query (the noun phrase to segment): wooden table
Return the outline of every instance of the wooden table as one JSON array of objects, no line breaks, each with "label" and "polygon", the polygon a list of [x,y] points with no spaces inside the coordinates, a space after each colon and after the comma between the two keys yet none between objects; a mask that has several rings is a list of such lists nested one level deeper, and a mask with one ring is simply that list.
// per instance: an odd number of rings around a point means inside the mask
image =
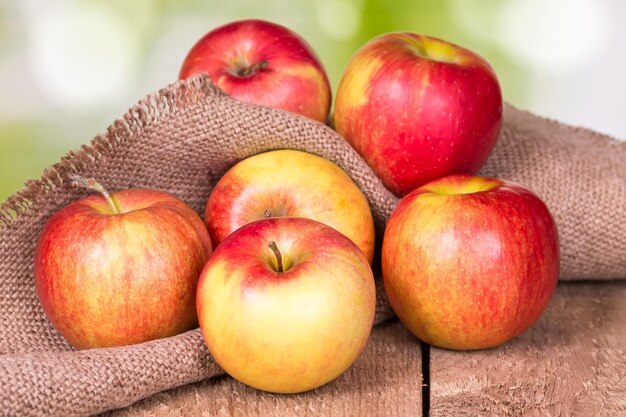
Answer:
[{"label": "wooden table", "polygon": [[[599,283],[561,283],[548,309],[537,323],[525,334],[498,348],[485,351],[459,352],[431,348],[429,365],[425,363],[425,377],[430,380],[430,386],[422,387],[422,353],[420,343],[396,319],[375,327],[366,349],[354,366],[336,380],[314,391],[297,395],[273,395],[254,390],[226,376],[183,387],[156,395],[123,410],[112,412],[110,416],[319,416],[421,416],[428,408],[432,417],[455,416],[546,416],[617,417],[626,415],[626,282],[603,282]],[[423,391],[427,397],[422,401]]]}]

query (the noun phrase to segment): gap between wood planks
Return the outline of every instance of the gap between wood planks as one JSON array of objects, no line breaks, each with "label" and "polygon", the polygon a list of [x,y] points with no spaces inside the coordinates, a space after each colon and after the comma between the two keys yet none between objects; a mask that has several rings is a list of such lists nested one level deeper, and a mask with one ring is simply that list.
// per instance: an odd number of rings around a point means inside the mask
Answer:
[{"label": "gap between wood planks", "polygon": [[421,354],[422,362],[421,360],[422,370],[422,413],[423,417],[428,417],[430,414],[430,345],[420,341],[421,350]]}]

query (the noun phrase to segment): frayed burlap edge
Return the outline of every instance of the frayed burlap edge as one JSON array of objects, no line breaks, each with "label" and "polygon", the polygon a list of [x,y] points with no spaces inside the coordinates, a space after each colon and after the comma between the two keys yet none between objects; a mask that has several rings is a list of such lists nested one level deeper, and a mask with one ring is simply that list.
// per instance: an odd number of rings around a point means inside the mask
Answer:
[{"label": "frayed burlap edge", "polygon": [[96,136],[88,145],[84,145],[77,151],[72,150],[62,157],[60,161],[45,169],[40,179],[27,181],[24,188],[8,197],[6,201],[0,205],[0,231],[6,228],[15,222],[17,218],[30,210],[35,199],[50,192],[54,189],[66,185],[69,175],[77,173],[95,164],[102,158],[111,155],[124,145],[124,139],[136,134],[161,120],[164,115],[184,110],[185,106],[198,101],[210,95],[225,95],[219,88],[215,87],[207,77],[197,76],[164,88],[140,101],[127,112],[122,119],[117,120],[103,133]]}]

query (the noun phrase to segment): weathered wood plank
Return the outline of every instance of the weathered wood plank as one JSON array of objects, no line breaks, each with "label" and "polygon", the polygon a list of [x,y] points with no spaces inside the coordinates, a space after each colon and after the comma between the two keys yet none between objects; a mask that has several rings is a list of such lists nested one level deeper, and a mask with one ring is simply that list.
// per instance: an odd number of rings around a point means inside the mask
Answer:
[{"label": "weathered wood plank", "polygon": [[431,416],[574,416],[589,417],[600,416],[613,417],[626,415],[626,282],[561,284],[548,309],[537,323],[522,336],[498,348],[475,352],[456,352],[433,348],[431,352]]},{"label": "weathered wood plank", "polygon": [[422,416],[421,393],[422,386],[420,343],[398,321],[391,321],[375,327],[364,352],[353,366],[333,382],[310,392],[296,395],[273,395],[251,389],[229,377],[224,377],[190,385],[155,395],[126,409],[108,414],[117,417],[140,416],[144,417],[177,416],[323,416]]}]

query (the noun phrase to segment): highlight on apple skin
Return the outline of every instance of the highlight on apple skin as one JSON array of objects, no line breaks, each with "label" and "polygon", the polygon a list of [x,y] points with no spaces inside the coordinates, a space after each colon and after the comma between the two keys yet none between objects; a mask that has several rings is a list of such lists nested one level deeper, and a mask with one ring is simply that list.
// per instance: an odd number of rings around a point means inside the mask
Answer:
[{"label": "highlight on apple skin", "polygon": [[180,70],[179,79],[184,79],[194,74],[207,72],[215,85],[231,96],[245,102],[273,107],[300,114],[323,123],[327,121],[331,103],[331,89],[325,69],[309,44],[300,36],[286,27],[265,20],[248,19],[233,22],[212,30],[200,39],[191,49],[185,59]]},{"label": "highlight on apple skin", "polygon": [[400,319],[412,333],[425,342],[438,347],[461,350],[495,347],[525,332],[542,314],[554,293],[559,273],[559,241],[556,225],[547,207],[535,194],[518,184],[491,178],[463,175],[452,175],[429,183],[404,197],[390,216],[385,233],[382,248],[382,265],[384,284],[390,303]]},{"label": "highlight on apple skin", "polygon": [[403,196],[422,185],[449,174],[474,174],[481,168],[495,145],[501,128],[503,107],[501,90],[495,73],[487,61],[473,52],[443,40],[412,33],[387,33],[371,40],[355,53],[344,70],[335,98],[334,121],[335,128],[357,151],[376,173],[386,187],[398,196]]},{"label": "highlight on apple skin", "polygon": [[283,217],[262,220],[248,224],[234,232],[218,246],[204,268],[198,285],[197,307],[200,326],[206,345],[218,364],[229,374],[238,380],[257,389],[279,393],[295,393],[314,389],[334,379],[351,366],[363,350],[372,328],[375,308],[375,293],[374,278],[367,259],[355,244],[336,230],[310,219]]},{"label": "highlight on apple skin", "polygon": [[375,233],[373,219],[367,199],[363,193],[348,175],[337,165],[319,156],[297,150],[277,150],[255,155],[239,162],[226,172],[213,189],[208,199],[204,216],[213,244],[217,245],[230,234],[247,223],[265,218],[284,216],[309,218],[323,223],[341,232],[353,241],[364,253],[370,264],[374,255]]},{"label": "highlight on apple skin", "polygon": [[179,334],[196,326],[195,294],[198,278],[213,249],[207,230],[199,216],[184,202],[167,193],[145,189],[130,189],[111,193],[109,201],[100,195],[92,195],[69,204],[57,212],[48,220],[37,243],[34,261],[35,286],[45,314],[61,335],[74,347],[81,349],[128,345]]}]

